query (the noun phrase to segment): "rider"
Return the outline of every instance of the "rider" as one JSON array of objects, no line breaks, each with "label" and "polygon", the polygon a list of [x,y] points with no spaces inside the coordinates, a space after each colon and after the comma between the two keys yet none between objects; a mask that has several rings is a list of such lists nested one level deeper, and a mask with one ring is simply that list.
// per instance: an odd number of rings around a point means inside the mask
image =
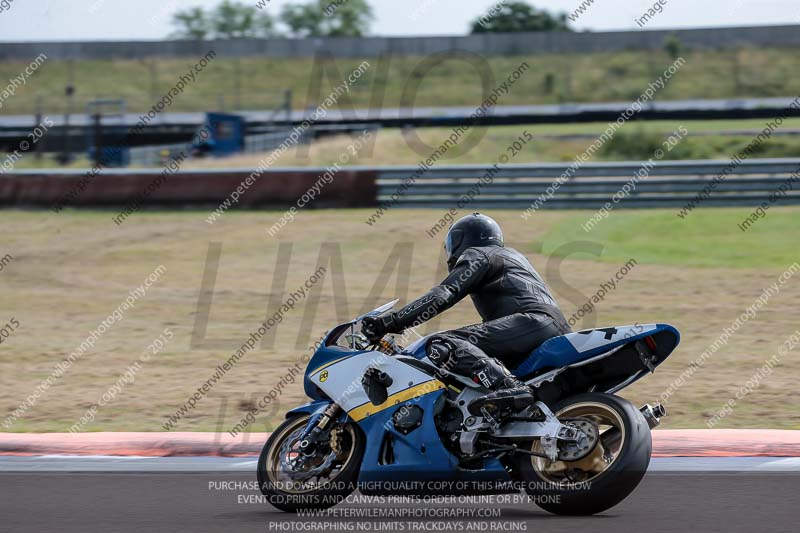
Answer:
[{"label": "rider", "polygon": [[499,414],[522,409],[534,403],[532,390],[509,372],[506,367],[516,367],[536,348],[549,338],[570,332],[569,325],[545,283],[527,259],[514,249],[504,246],[502,231],[496,221],[481,213],[474,213],[457,220],[449,230],[445,243],[449,275],[424,295],[396,312],[364,319],[363,332],[368,339],[377,340],[387,333],[397,333],[425,322],[470,295],[483,323],[435,334],[427,341],[426,350],[429,359],[439,367],[469,378],[492,391],[468,406],[470,413],[480,416],[482,407]]}]

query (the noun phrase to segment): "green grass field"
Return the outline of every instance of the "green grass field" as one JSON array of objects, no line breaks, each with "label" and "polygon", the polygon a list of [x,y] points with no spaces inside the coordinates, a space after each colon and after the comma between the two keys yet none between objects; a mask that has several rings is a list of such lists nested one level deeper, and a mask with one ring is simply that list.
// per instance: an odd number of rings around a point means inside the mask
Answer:
[{"label": "green grass field", "polygon": [[[665,52],[642,51],[584,54],[545,54],[530,56],[485,58],[489,74],[498,82],[504,79],[525,60],[531,67],[498,104],[541,104],[565,102],[631,101],[639,96],[649,83],[659,77],[672,60]],[[84,61],[47,60],[29,81],[0,110],[0,114],[61,113],[67,108],[62,91],[69,82],[76,88],[73,112],[83,112],[86,102],[98,98],[125,98],[129,111],[140,112],[153,106],[199,58],[177,59]],[[318,97],[309,97],[309,87],[314,76],[314,59],[240,59],[217,57],[172,104],[169,111],[193,111],[273,108],[280,103],[284,90],[292,90],[294,109],[304,109],[324,98],[339,81],[360,63],[360,59],[344,60],[323,64],[329,73],[339,72],[325,75]],[[800,57],[794,48],[776,49],[682,51],[686,63],[656,98],[663,100],[675,99],[791,96],[800,94],[800,79],[795,75],[800,69]],[[482,100],[480,76],[473,66],[461,59],[439,64],[423,77],[413,103],[418,106],[477,105]],[[374,92],[384,95],[377,107],[394,107],[410,104],[402,95],[412,81],[419,81],[415,69],[423,59],[419,57],[392,57],[385,70],[377,59],[370,60],[371,66],[361,80],[353,86],[349,101],[342,99],[340,104],[368,108]],[[13,78],[25,69],[26,62],[0,62],[0,79]]]},{"label": "green grass field", "polygon": [[686,220],[677,217],[674,212],[648,210],[614,212],[587,233],[582,227],[589,217],[584,214],[569,218],[551,229],[543,238],[543,253],[550,254],[567,243],[587,239],[604,243],[605,247],[603,255],[599,260],[618,263],[634,256],[640,263],[695,267],[736,268],[784,268],[799,260],[800,256],[796,247],[789,245],[786,235],[793,235],[800,227],[800,213],[795,210],[772,210],[744,233],[737,227],[751,211],[743,209],[708,209],[693,211]]},{"label": "green grass field", "polygon": [[[205,381],[265,317],[272,293],[279,242],[293,242],[285,290],[294,291],[316,268],[323,242],[341,249],[342,260],[319,286],[319,307],[312,321],[307,300],[296,307],[276,330],[275,345],[250,352],[175,429],[181,431],[225,431],[236,424],[255,399],[274,387],[309,344],[335,323],[397,296],[406,302],[442,278],[441,239],[431,239],[424,233],[442,214],[437,210],[393,209],[374,228],[364,224],[368,210],[304,210],[272,240],[265,231],[282,213],[275,211],[229,212],[212,227],[205,223],[206,210],[138,213],[119,227],[112,222],[113,212],[67,210],[58,215],[38,211],[2,210],[0,216],[3,237],[0,254],[14,257],[0,272],[0,324],[16,319],[21,326],[0,347],[0,422],[13,411],[60,362],[160,264],[167,269],[161,279],[28,411],[6,431],[67,431],[167,327],[175,334],[166,346],[83,430],[87,431],[161,431],[163,422]],[[490,211],[504,227],[507,241],[525,253],[550,284],[568,317],[633,257],[638,263],[580,327],[655,322],[673,323],[682,333],[682,345],[657,372],[624,393],[635,402],[653,401],[798,257],[797,242],[800,208],[775,208],[745,235],[735,225],[750,212],[746,209],[700,209],[683,221],[671,210],[615,211],[590,234],[584,235],[579,226],[594,213],[545,211],[524,222],[517,211]],[[666,428],[701,427],[800,326],[797,319],[800,282],[796,275],[669,399]],[[716,427],[763,427],[800,429],[800,399],[795,378],[800,372],[799,358],[789,356]],[[224,342],[220,347],[200,349],[191,346],[205,261],[211,242],[223,243],[206,338]],[[382,290],[372,291],[380,271],[397,244],[412,253],[406,277],[391,274]],[[279,408],[260,416],[254,430],[272,429],[285,410],[305,400],[297,380],[281,395]],[[456,327],[479,320],[468,299],[449,311],[430,330]],[[595,242],[603,254],[567,254],[562,245],[575,239]],[[336,292],[331,279],[339,279]]]},{"label": "green grass field", "polygon": [[[658,147],[679,128],[685,127],[690,133],[667,153],[665,159],[729,159],[751,143],[756,134],[722,135],[714,127],[713,122],[683,122],[659,121],[628,123],[594,156],[593,161],[613,161],[646,160],[653,157],[654,147]],[[473,135],[480,139],[476,145],[463,153],[453,149],[440,164],[486,164],[497,161],[501,154],[508,154],[507,149],[526,129],[534,136],[533,142],[527,144],[509,163],[568,162],[591,146],[606,124],[586,124],[569,127],[551,127],[539,125],[488,128],[474,131]],[[369,166],[382,165],[415,165],[429,156],[432,150],[447,139],[453,130],[445,128],[426,128],[415,132],[430,148],[419,147],[418,143],[407,140],[408,133],[400,130],[380,130],[373,150],[363,149],[350,159],[348,164]],[[348,147],[352,141],[351,137],[343,135],[316,141],[303,151],[291,150],[281,155],[280,164],[286,166],[327,166],[340,161],[341,154],[350,154]],[[800,157],[800,136],[789,135],[783,136],[775,135],[759,147],[756,157]],[[186,163],[186,167],[257,167],[264,154],[244,154],[220,159],[193,160]],[[761,131],[765,124],[756,120],[730,124],[737,131]],[[784,129],[800,128],[800,119],[785,122]],[[584,135],[584,137],[553,137],[557,135]],[[574,133],[554,133],[567,130]]]}]

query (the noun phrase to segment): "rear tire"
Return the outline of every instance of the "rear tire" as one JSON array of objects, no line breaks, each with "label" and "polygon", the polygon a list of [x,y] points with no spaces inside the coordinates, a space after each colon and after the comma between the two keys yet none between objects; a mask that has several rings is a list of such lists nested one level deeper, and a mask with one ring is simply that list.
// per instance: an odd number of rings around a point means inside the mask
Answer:
[{"label": "rear tire", "polygon": [[322,482],[319,487],[306,490],[285,490],[296,488],[292,483],[279,480],[280,475],[275,462],[281,449],[296,432],[303,429],[309,420],[309,415],[300,415],[288,419],[275,429],[265,444],[259,457],[257,468],[257,475],[260,489],[270,503],[277,508],[287,512],[296,512],[301,509],[326,509],[337,505],[356,489],[358,477],[365,448],[365,439],[359,427],[351,422],[338,425],[347,431],[349,449],[339,471],[332,477]]},{"label": "rear tire", "polygon": [[[549,460],[518,453],[511,459],[512,473],[517,481],[522,481],[526,491],[543,510],[560,515],[590,515],[602,512],[620,503],[637,487],[648,468],[652,450],[652,436],[646,420],[636,407],[627,400],[613,395],[601,393],[584,393],[558,402],[551,410],[559,417],[586,416],[592,420],[591,413],[597,413],[595,420],[605,420],[610,428],[601,434],[600,442],[590,456],[579,461],[570,462]],[[542,451],[537,440],[524,443],[525,448]],[[564,487],[563,483],[573,483],[572,487]],[[582,470],[586,465],[592,465],[588,470]],[[616,433],[611,430],[619,423]],[[621,444],[616,438],[622,434]]]}]

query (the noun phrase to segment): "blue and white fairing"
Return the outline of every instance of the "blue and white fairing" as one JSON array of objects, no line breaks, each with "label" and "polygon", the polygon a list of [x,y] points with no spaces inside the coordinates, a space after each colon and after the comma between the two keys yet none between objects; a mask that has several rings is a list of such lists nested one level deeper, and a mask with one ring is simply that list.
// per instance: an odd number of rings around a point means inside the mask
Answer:
[{"label": "blue and white fairing", "polygon": [[[394,357],[380,351],[351,348],[355,345],[347,335],[354,332],[354,325],[365,316],[380,313],[397,302],[394,301],[350,322],[337,326],[325,336],[307,366],[304,379],[304,389],[307,396],[320,402],[336,402],[351,420],[359,422],[406,401],[413,401],[419,397],[439,392],[446,387],[431,374],[409,365]],[[389,376],[393,382],[386,387],[387,399],[381,406],[372,404],[362,384],[362,377],[371,369],[380,370]],[[318,408],[309,404],[289,413],[308,413]],[[348,339],[348,346],[340,346],[340,339]]]},{"label": "blue and white fairing", "polygon": [[656,347],[653,367],[658,366],[677,346],[681,337],[675,328],[667,324],[638,324],[632,325],[584,330],[548,339],[540,346],[524,361],[511,371],[516,375],[523,378],[544,369],[558,368],[575,364],[603,354],[621,346],[651,337]]},{"label": "blue and white fairing", "polygon": [[[287,416],[310,414],[309,428],[333,400],[343,409],[342,419],[357,423],[367,439],[359,476],[359,483],[382,482],[389,480],[447,480],[462,479],[465,475],[458,467],[458,460],[443,444],[438,434],[434,417],[437,403],[444,394],[445,385],[432,375],[380,351],[351,349],[336,345],[337,340],[350,328],[351,324],[344,324],[329,332],[309,362],[304,381],[305,393],[316,401],[294,409]],[[371,402],[361,382],[361,377],[372,367],[387,373],[393,381],[386,389],[387,399],[377,406]],[[420,427],[408,434],[398,430],[391,419],[395,413],[411,406],[418,407],[423,415]],[[487,459],[487,468],[466,477],[479,480],[504,480],[508,475],[497,460]],[[391,448],[390,459],[387,458],[387,448]]]},{"label": "blue and white fairing", "polygon": [[[649,337],[653,338],[657,347],[653,366],[657,367],[677,346],[681,337],[675,328],[667,324],[636,324],[632,325],[592,329],[575,332],[549,339],[536,349],[520,365],[510,370],[518,377],[525,378],[542,370],[560,368],[585,361],[624,345]],[[417,340],[406,348],[404,352],[420,359],[426,357],[425,346],[429,336]]]},{"label": "blue and white fairing", "polygon": [[[309,428],[334,399],[343,410],[342,419],[357,423],[366,436],[366,446],[359,476],[359,482],[412,479],[463,480],[468,479],[507,480],[507,473],[496,458],[487,458],[482,470],[466,471],[458,467],[458,460],[443,444],[433,419],[437,405],[445,393],[446,385],[430,373],[379,351],[361,350],[336,344],[362,317],[336,327],[324,339],[309,362],[304,379],[305,392],[314,401],[287,412],[287,417],[303,414],[310,414]],[[609,371],[603,374],[602,390],[614,392],[632,383],[657,366],[672,352],[679,342],[679,334],[673,327],[665,324],[648,324],[587,330],[548,339],[512,372],[532,384],[553,374],[555,378],[578,382],[577,387],[597,386],[596,382],[580,383],[585,376],[579,372],[593,365],[601,365]],[[372,405],[361,384],[361,378],[368,369],[376,367],[386,373],[394,380],[387,389],[388,399],[380,405]],[[406,434],[396,429],[391,417],[400,409],[412,405],[420,408],[424,415],[419,428]],[[421,359],[426,358],[425,347],[428,337],[422,337],[407,347],[402,353]],[[646,364],[632,347],[639,340],[647,341],[649,358]],[[386,459],[387,442],[391,445],[391,459]],[[393,302],[370,313],[380,314]],[[591,373],[590,378],[601,377]]]}]

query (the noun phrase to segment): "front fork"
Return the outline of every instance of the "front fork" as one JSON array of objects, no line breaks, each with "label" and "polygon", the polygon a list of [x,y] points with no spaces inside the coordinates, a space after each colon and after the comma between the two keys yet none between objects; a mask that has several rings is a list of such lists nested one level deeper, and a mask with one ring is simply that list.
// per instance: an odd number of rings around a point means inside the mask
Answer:
[{"label": "front fork", "polygon": [[299,438],[299,444],[298,449],[303,455],[308,456],[314,455],[320,442],[328,441],[332,424],[341,415],[342,411],[341,407],[332,402],[323,413],[312,416],[303,432]]}]

